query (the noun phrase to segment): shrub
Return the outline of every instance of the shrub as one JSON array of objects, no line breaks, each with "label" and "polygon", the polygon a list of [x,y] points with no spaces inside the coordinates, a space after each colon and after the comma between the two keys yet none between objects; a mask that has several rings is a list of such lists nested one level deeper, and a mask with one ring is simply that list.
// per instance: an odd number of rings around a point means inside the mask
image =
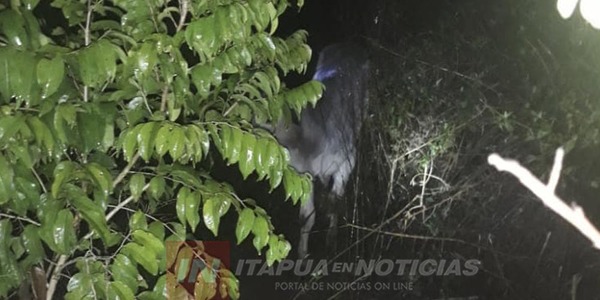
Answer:
[{"label": "shrub", "polygon": [[[305,200],[311,189],[310,177],[296,173],[288,164],[288,154],[269,133],[254,124],[270,124],[316,101],[322,93],[322,86],[313,80],[290,90],[279,79],[290,72],[304,72],[311,55],[304,31],[298,31],[285,38],[275,37],[279,17],[289,5],[287,0],[211,1],[190,0],[170,1],[156,0],[74,1],[56,0],[49,3],[29,1],[0,1],[0,206],[2,218],[0,222],[0,297],[11,296],[22,282],[44,282],[34,293],[54,295],[66,265],[70,272],[65,298],[72,299],[93,296],[98,298],[145,299],[163,298],[166,287],[166,270],[175,260],[165,254],[165,240],[183,240],[200,226],[206,226],[215,236],[219,234],[219,220],[226,214],[239,214],[235,233],[238,244],[252,233],[254,246],[271,263],[285,258],[292,246],[273,227],[267,212],[250,199],[240,199],[230,184],[211,177],[211,161],[218,154],[229,164],[237,164],[244,179],[253,173],[273,189],[283,184],[287,199],[297,202]],[[238,282],[228,270],[215,270],[221,278],[221,286],[205,285],[200,275],[196,285],[208,287],[203,295],[239,296]],[[165,206],[178,220],[164,223],[156,213]],[[50,274],[47,292],[44,273]]]}]

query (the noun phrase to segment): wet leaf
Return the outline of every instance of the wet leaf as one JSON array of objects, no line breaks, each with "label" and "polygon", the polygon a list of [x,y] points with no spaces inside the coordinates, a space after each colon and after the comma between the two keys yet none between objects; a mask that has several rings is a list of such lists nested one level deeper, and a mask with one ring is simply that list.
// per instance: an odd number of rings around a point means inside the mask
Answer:
[{"label": "wet leaf", "polygon": [[77,54],[79,68],[82,80],[85,85],[93,87],[99,87],[105,83],[113,80],[116,74],[117,68],[116,62],[117,58],[116,46],[113,45],[104,38],[93,43],[89,46],[81,50]]},{"label": "wet leaf", "polygon": [[246,239],[252,229],[254,225],[255,216],[253,210],[249,208],[244,208],[239,215],[235,233],[236,233],[237,243],[238,245]]},{"label": "wet leaf", "polygon": [[207,228],[216,236],[218,235],[218,231],[220,219],[219,210],[219,205],[218,201],[214,198],[209,198],[204,201],[204,203],[202,211],[203,217],[204,222]]},{"label": "wet leaf", "polygon": [[254,153],[255,155],[254,149],[256,145],[256,137],[252,134],[243,134],[240,153],[239,166],[240,171],[244,179],[247,179],[248,175],[253,172],[255,168],[254,161]]},{"label": "wet leaf", "polygon": [[137,173],[133,175],[132,176],[129,182],[129,186],[131,194],[134,198],[137,201],[141,196],[143,192],[143,189],[145,185],[145,177],[143,174]]},{"label": "wet leaf", "polygon": [[263,216],[259,215],[255,218],[252,230],[252,232],[254,235],[253,244],[260,255],[261,249],[267,245],[269,238],[269,226],[267,220]]},{"label": "wet leaf", "polygon": [[139,146],[139,150],[140,156],[147,162],[148,162],[153,153],[154,147],[154,142],[156,138],[156,132],[158,127],[156,122],[148,122],[150,123],[143,124],[137,135],[137,142]]}]

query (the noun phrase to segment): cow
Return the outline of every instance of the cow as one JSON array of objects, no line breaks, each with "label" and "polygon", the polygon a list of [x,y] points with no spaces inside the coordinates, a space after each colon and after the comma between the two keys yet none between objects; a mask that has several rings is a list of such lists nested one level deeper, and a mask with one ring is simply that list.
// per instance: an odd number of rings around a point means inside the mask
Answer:
[{"label": "cow", "polygon": [[[345,43],[331,45],[323,49],[319,56],[313,79],[322,82],[325,87],[324,94],[314,107],[307,107],[301,113],[297,122],[290,124],[278,123],[273,132],[278,141],[289,150],[291,165],[299,172],[307,172],[320,181],[329,193],[327,199],[336,201],[344,195],[345,188],[355,165],[357,148],[356,144],[368,100],[367,87],[369,63],[364,48],[354,44]],[[298,246],[298,254],[300,258],[307,257],[309,234],[315,222],[315,198],[313,192],[306,204],[300,207],[300,218],[303,223]],[[337,213],[329,212],[327,216],[329,220],[328,241],[335,239],[337,226]]]}]

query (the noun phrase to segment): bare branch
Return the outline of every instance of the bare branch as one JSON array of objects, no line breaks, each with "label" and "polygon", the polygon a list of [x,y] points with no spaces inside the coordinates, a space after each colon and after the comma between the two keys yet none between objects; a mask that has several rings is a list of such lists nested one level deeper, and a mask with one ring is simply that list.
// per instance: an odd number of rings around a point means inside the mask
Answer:
[{"label": "bare branch", "polygon": [[46,299],[48,300],[52,300],[57,284],[59,280],[60,274],[69,256],[65,255],[61,255],[55,266],[48,286]]},{"label": "bare branch", "polygon": [[[91,43],[90,30],[92,15],[93,8],[92,5],[91,0],[87,0],[87,9],[86,22],[85,26],[84,31],[85,46],[87,46]],[[84,97],[84,102],[88,102],[89,98],[89,89],[87,85],[85,85],[84,88],[83,93],[84,91],[83,99]]]},{"label": "bare branch", "polygon": [[550,176],[548,184],[547,187],[553,191],[555,191],[560,175],[560,173],[562,169],[562,163],[564,155],[564,151],[562,147],[558,148],[556,152],[553,167]]},{"label": "bare branch", "polygon": [[140,156],[139,152],[136,152],[131,161],[118,175],[113,182],[112,186],[113,186],[114,189],[125,177],[131,169],[135,163],[136,163]]},{"label": "bare branch", "polygon": [[564,152],[560,147],[556,154],[554,165],[550,179],[549,184],[545,185],[527,169],[520,165],[517,161],[505,159],[496,154],[491,154],[488,158],[488,163],[494,166],[500,171],[506,171],[518,178],[521,183],[531,191],[547,206],[553,211],[570,223],[593,243],[596,248],[600,249],[600,233],[588,219],[581,208],[575,204],[569,206],[553,192],[558,181],[558,173],[561,169]]},{"label": "bare branch", "polygon": [[180,16],[179,23],[177,27],[177,31],[178,31],[182,30],[184,25],[185,25],[185,20],[187,16],[188,10],[189,9],[188,7],[189,3],[187,2],[190,0],[180,0]]},{"label": "bare branch", "polygon": [[[66,262],[70,255],[61,255],[58,260],[54,268],[50,282],[48,286],[47,300],[51,300],[55,291],[61,272],[64,267]],[[115,214],[129,203],[133,201],[135,197],[131,196],[126,199],[114,207],[106,216],[107,221],[111,219]],[[91,232],[85,235],[83,239],[88,239],[94,234]],[[143,191],[147,190],[151,184],[147,183],[143,188]]]}]

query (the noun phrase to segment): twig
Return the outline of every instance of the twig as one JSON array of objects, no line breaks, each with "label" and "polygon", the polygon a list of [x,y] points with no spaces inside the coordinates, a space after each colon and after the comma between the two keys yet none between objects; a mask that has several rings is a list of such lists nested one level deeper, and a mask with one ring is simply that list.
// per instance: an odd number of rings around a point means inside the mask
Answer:
[{"label": "twig", "polygon": [[160,110],[161,112],[165,112],[167,107],[167,103],[168,91],[169,91],[168,86],[166,83],[163,89],[161,97],[161,105]]},{"label": "twig", "polygon": [[185,20],[187,16],[188,10],[188,0],[180,0],[180,16],[179,23],[177,27],[177,31],[179,32],[183,27],[185,24]]},{"label": "twig", "polygon": [[140,156],[139,152],[136,152],[131,161],[118,175],[113,182],[112,186],[113,186],[114,189],[125,177],[129,172]]},{"label": "twig", "polygon": [[345,226],[365,231],[373,233],[383,234],[384,235],[396,237],[413,239],[418,240],[426,240],[446,242],[454,242],[472,246],[479,248],[485,248],[485,246],[473,243],[468,242],[463,240],[453,238],[441,237],[414,235],[396,232],[387,231],[376,228],[372,228],[351,224],[346,224]]},{"label": "twig", "polygon": [[548,184],[544,184],[527,169],[520,165],[517,161],[504,159],[497,154],[491,154],[488,158],[488,163],[494,166],[500,171],[506,171],[517,177],[521,183],[531,191],[547,206],[565,220],[571,224],[594,244],[594,247],[600,249],[600,233],[589,220],[585,215],[581,207],[573,203],[570,207],[561,199],[556,195],[554,190],[557,184],[564,154],[564,150],[560,147],[556,153],[554,164]]},{"label": "twig", "polygon": [[[120,210],[135,199],[135,197],[134,196],[130,196],[121,202],[112,209],[106,216],[106,221],[108,221]],[[149,187],[151,183],[147,183],[142,189],[142,191],[146,191]],[[89,233],[83,238],[85,239],[90,238],[92,234],[91,232]]]},{"label": "twig", "polygon": [[[64,267],[66,262],[70,255],[61,255],[58,260],[53,271],[50,282],[48,288],[47,300],[51,300],[53,296],[57,284],[60,276],[60,273]],[[106,221],[108,221],[120,210],[132,201],[134,200],[134,196],[130,196],[120,203],[114,207],[114,209],[109,212],[106,216]],[[83,239],[89,239],[93,234],[93,232],[89,232]],[[147,190],[151,184],[147,183],[143,188],[143,191]]]},{"label": "twig", "polygon": [[52,300],[60,275],[60,273],[66,262],[69,256],[65,255],[61,255],[58,260],[56,264],[49,283],[47,291],[47,295],[46,299],[48,300]]},{"label": "twig", "polygon": [[40,185],[40,186],[45,194],[49,193],[48,192],[42,180],[39,175],[33,167],[32,166],[31,170],[34,175],[38,181]]},{"label": "twig", "polygon": [[41,226],[41,224],[31,219],[25,217],[15,216],[3,213],[0,213],[0,217],[4,217],[6,218],[18,220],[27,222],[37,226]]},{"label": "twig", "polygon": [[[91,42],[90,34],[90,30],[92,15],[92,10],[93,10],[91,2],[93,0],[88,0],[87,3],[87,9],[86,22],[85,26],[84,31],[85,46],[88,46]],[[89,94],[89,89],[87,85],[85,85],[84,88],[83,93],[84,91],[83,99],[84,97],[84,102],[88,102]],[[49,296],[51,297],[50,293]]]},{"label": "twig", "polygon": [[551,171],[549,180],[547,185],[550,190],[555,191],[560,175],[560,173],[562,169],[562,163],[564,155],[564,151],[562,148],[558,148],[556,152],[554,163],[553,167]]}]

